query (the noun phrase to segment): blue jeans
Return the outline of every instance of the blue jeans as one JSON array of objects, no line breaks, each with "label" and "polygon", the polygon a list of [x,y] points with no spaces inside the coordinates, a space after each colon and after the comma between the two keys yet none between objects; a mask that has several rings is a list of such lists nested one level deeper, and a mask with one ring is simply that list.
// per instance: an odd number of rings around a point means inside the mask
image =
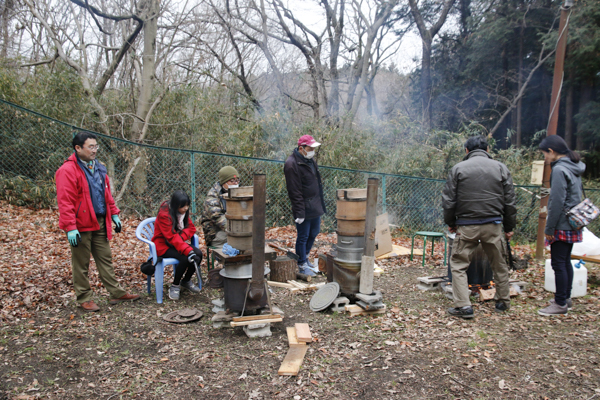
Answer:
[{"label": "blue jeans", "polygon": [[559,305],[563,306],[566,304],[566,300],[571,297],[571,293],[573,282],[574,271],[571,262],[571,252],[573,244],[560,241],[556,241],[551,244],[551,266],[554,271],[556,288],[555,297],[555,302]]},{"label": "blue jeans", "polygon": [[316,238],[320,231],[320,216],[315,218],[306,220],[301,224],[296,224],[297,232],[297,238],[295,247],[296,253],[299,256],[298,265],[301,265],[307,262],[307,258]]}]

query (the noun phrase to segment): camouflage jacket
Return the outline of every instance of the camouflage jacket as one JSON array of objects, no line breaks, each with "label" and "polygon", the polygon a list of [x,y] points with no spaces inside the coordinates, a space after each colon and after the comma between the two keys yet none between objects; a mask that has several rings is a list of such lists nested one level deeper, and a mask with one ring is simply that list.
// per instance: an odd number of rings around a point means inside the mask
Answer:
[{"label": "camouflage jacket", "polygon": [[201,219],[201,223],[205,238],[206,243],[208,244],[212,242],[216,236],[218,231],[225,231],[227,222],[225,215],[226,213],[226,203],[223,198],[222,185],[217,181],[209,191],[205,200]]}]

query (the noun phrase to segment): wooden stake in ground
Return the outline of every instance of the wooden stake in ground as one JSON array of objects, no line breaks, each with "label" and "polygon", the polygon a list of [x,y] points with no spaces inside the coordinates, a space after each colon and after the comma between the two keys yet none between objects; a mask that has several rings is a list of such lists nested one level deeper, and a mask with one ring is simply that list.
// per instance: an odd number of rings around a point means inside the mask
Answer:
[{"label": "wooden stake in ground", "polygon": [[367,195],[367,204],[365,224],[365,246],[361,264],[361,270],[359,292],[363,294],[370,295],[373,293],[373,280],[374,258],[376,227],[377,201],[379,180],[375,178],[368,178]]}]

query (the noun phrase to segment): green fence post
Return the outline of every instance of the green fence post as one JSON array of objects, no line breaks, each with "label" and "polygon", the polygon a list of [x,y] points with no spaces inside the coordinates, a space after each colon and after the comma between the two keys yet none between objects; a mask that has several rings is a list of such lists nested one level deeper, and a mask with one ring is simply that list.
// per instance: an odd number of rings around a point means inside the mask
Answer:
[{"label": "green fence post", "polygon": [[382,178],[382,205],[383,213],[386,213],[386,208],[387,204],[386,199],[386,175],[383,175]]},{"label": "green fence post", "polygon": [[191,154],[191,192],[192,214],[194,214],[195,216],[196,210],[196,193],[195,172],[195,154],[193,151]]}]

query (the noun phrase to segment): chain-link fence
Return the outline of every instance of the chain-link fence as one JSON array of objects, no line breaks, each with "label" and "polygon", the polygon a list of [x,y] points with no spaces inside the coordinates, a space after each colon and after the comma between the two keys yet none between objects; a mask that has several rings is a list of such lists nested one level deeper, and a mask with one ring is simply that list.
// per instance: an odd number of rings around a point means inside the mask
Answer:
[{"label": "chain-link fence", "polygon": [[[267,174],[267,226],[289,225],[293,222],[283,174],[283,161],[262,159],[196,151],[165,148],[138,144],[123,139],[97,134],[100,148],[97,158],[107,166],[112,184],[113,195],[122,211],[146,217],[155,215],[161,202],[168,199],[175,189],[184,189],[192,199],[192,211],[197,219],[202,211],[205,195],[217,179],[218,170],[225,165],[234,165],[241,175],[241,185],[252,185],[253,173],[260,172]],[[444,181],[439,180],[320,166],[324,186],[327,212],[323,219],[325,230],[335,230],[335,190],[341,188],[366,187],[368,177],[380,178],[379,212],[388,212],[390,223],[407,234],[418,230],[444,230],[441,197]],[[7,177],[21,176],[35,182],[52,182],[55,172],[72,152],[71,143],[73,131],[78,128],[4,101],[0,99],[0,175]],[[540,188],[536,186],[516,186],[518,212],[516,233],[519,240],[534,240],[537,231]],[[596,204],[600,204],[600,190],[589,189],[585,192]],[[595,221],[589,229],[600,227],[600,221]]]}]

